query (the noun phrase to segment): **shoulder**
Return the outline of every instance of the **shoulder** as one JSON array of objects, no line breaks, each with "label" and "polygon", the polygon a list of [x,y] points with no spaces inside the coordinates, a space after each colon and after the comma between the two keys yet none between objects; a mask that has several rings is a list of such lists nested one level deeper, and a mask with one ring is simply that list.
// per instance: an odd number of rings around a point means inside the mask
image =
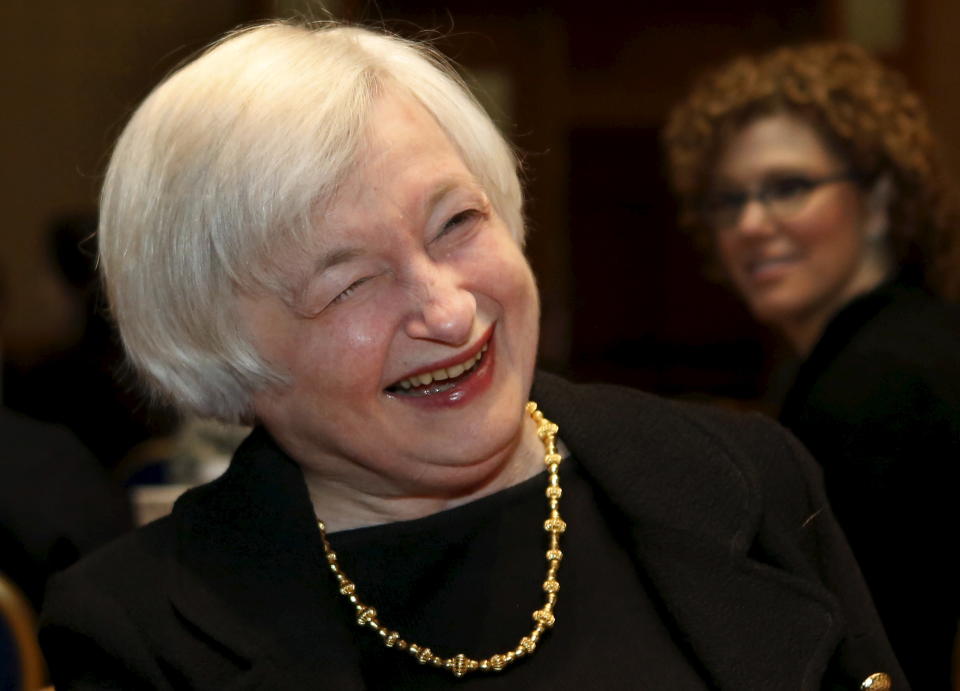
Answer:
[{"label": "shoulder", "polygon": [[[946,380],[956,384],[960,383],[960,359],[956,356],[960,345],[960,305],[947,303],[917,289],[904,288],[870,318],[853,331],[846,343],[836,348],[828,348],[822,367],[812,367],[834,376],[862,377],[865,384],[883,385],[886,379],[877,379],[878,374],[921,381],[934,388]],[[815,366],[820,348],[819,344],[810,358]],[[824,338],[830,335],[829,329]]]},{"label": "shoulder", "polygon": [[[44,575],[67,566],[86,553],[131,528],[131,518],[126,499],[121,490],[113,484],[104,468],[66,428],[37,421],[0,407],[0,443],[3,449],[3,461],[0,465],[0,527],[27,553],[34,566]],[[0,560],[8,568],[14,568],[1,557],[10,555],[0,555]],[[41,486],[44,492],[35,491]]]},{"label": "shoulder", "polygon": [[80,612],[76,607],[78,602],[111,600],[121,607],[138,607],[142,600],[155,601],[163,590],[163,578],[175,548],[175,535],[172,518],[166,517],[128,533],[96,550],[51,580],[43,615],[44,620],[55,619],[61,615],[72,616]]},{"label": "shoulder", "polygon": [[775,420],[759,414],[733,411],[718,407],[670,400],[637,390],[610,384],[575,384],[547,373],[538,373],[534,393],[543,396],[548,417],[554,416],[566,422],[567,431],[599,442],[602,436],[620,441],[629,438],[632,442],[645,445],[656,444],[663,453],[694,453],[706,450],[721,451],[735,451],[737,455],[750,449],[764,449],[782,452],[796,443]]},{"label": "shoulder", "polygon": [[[57,504],[59,499],[68,499],[84,492],[106,491],[108,485],[106,472],[95,458],[67,428],[33,419],[0,407],[0,442],[3,448],[3,462],[0,466],[0,496],[5,496],[4,488],[18,494],[26,487],[35,487],[42,482],[50,504]],[[16,502],[16,495],[1,503]],[[85,496],[85,500],[89,501],[94,498]],[[65,496],[57,497],[62,492]]]},{"label": "shoulder", "polygon": [[5,449],[5,456],[9,455],[11,461],[5,461],[5,465],[27,457],[35,464],[39,458],[45,461],[56,459],[64,465],[95,463],[93,457],[79,441],[64,427],[36,420],[5,408],[0,407],[0,437]]},{"label": "shoulder", "polygon": [[728,536],[732,533],[746,536],[756,529],[763,513],[784,515],[794,524],[823,506],[820,472],[804,448],[776,422],[761,415],[673,401],[623,387],[608,385],[577,385],[549,375],[538,375],[535,394],[542,397],[545,414],[560,425],[560,436],[608,494],[624,506],[642,506],[647,518],[676,522],[680,528]]},{"label": "shoulder", "polygon": [[797,379],[785,402],[782,418],[799,433],[811,425],[842,425],[852,433],[883,438],[900,433],[915,436],[923,429],[940,430],[951,436],[960,433],[960,332],[960,306],[945,303],[918,290],[905,290],[850,334],[843,344],[820,343],[798,372]]}]

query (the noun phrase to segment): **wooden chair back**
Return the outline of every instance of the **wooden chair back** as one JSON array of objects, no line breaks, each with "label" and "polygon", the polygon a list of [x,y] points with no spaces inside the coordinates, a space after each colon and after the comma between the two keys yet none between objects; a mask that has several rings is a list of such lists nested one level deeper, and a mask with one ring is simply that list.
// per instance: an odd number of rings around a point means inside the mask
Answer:
[{"label": "wooden chair back", "polygon": [[36,618],[29,602],[17,586],[0,572],[0,655],[6,654],[0,662],[0,691],[37,691],[45,682],[45,667],[37,638]]}]

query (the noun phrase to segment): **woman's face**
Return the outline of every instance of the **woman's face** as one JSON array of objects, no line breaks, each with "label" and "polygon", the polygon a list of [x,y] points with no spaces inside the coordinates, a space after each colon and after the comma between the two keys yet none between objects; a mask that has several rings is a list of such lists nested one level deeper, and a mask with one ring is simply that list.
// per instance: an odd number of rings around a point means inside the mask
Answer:
[{"label": "woman's face", "polygon": [[289,261],[290,297],[241,297],[246,326],[260,354],[278,370],[290,374],[291,386],[257,394],[253,403],[258,417],[293,458],[331,482],[364,483],[365,490],[386,496],[460,489],[489,475],[518,442],[533,371],[538,331],[539,305],[533,276],[519,246],[456,150],[432,117],[416,101],[387,93],[372,108],[364,153],[329,208],[319,215],[315,250]]},{"label": "woman's face", "polygon": [[714,182],[714,197],[730,199],[767,189],[787,203],[765,204],[754,197],[713,229],[717,253],[726,272],[757,318],[779,329],[803,351],[817,337],[828,319],[850,299],[875,287],[889,273],[882,235],[886,232],[886,202],[875,193],[865,194],[858,183],[844,176],[852,171],[824,145],[816,130],[800,118],[779,113],[754,120],[733,137],[720,156]]}]

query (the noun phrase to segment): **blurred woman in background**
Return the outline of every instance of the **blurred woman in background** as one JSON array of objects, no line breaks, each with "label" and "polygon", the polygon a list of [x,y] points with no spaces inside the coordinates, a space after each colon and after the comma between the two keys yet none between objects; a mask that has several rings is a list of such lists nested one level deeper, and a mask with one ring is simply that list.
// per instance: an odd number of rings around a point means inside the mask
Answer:
[{"label": "blurred woman in background", "polygon": [[689,226],[756,318],[779,332],[803,360],[781,410],[781,417],[823,464],[828,496],[858,558],[898,656],[916,689],[948,689],[951,652],[958,622],[958,585],[950,563],[958,537],[958,519],[951,502],[960,474],[960,309],[946,302],[960,294],[957,247],[957,211],[923,107],[901,78],[854,45],[830,43],[781,49],[760,57],[738,59],[702,79],[672,114],[664,135],[674,186],[681,200],[684,225]]}]

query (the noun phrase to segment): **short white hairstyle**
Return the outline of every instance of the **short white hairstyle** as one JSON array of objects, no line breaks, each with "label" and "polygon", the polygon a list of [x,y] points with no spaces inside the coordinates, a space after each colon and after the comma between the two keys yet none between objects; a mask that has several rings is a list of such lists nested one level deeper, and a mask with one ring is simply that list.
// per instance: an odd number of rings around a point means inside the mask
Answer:
[{"label": "short white hairstyle", "polygon": [[251,421],[252,393],[267,387],[285,385],[286,378],[263,361],[245,333],[238,310],[238,293],[278,289],[278,251],[307,247],[320,208],[331,200],[361,151],[372,102],[386,90],[412,96],[429,111],[453,143],[519,244],[523,242],[522,194],[515,153],[451,66],[428,46],[371,30],[329,23],[308,26],[274,22],[231,33],[164,80],[139,106],[117,141],[102,189],[99,232],[101,265],[109,302],[129,359],[155,395],[190,413],[230,421]]}]

